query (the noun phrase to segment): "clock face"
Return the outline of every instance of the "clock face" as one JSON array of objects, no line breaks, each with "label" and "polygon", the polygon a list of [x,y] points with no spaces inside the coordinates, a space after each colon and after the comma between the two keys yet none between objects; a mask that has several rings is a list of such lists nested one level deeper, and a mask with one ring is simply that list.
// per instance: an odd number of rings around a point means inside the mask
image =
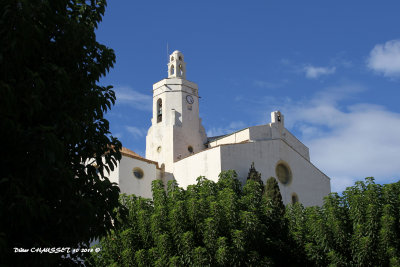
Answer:
[{"label": "clock face", "polygon": [[190,104],[193,104],[194,102],[194,100],[192,96],[191,95],[187,95],[186,97],[186,101]]}]

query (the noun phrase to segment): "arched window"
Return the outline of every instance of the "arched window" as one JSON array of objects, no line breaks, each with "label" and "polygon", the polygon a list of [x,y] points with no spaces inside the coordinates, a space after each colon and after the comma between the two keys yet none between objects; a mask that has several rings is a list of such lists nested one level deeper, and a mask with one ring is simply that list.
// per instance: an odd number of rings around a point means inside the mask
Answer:
[{"label": "arched window", "polygon": [[171,65],[170,71],[170,75],[174,75],[175,74],[175,70],[174,65]]},{"label": "arched window", "polygon": [[162,99],[158,99],[157,104],[157,122],[161,122],[162,120]]},{"label": "arched window", "polygon": [[179,66],[179,72],[178,72],[180,76],[183,76],[183,68],[181,63]]}]

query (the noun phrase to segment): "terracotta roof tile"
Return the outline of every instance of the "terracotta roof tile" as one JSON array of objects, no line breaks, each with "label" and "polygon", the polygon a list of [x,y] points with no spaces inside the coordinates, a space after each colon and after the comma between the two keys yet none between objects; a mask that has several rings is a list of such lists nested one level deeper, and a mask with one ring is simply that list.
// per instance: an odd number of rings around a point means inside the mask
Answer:
[{"label": "terracotta roof tile", "polygon": [[122,154],[129,155],[137,157],[142,157],[139,155],[133,151],[125,147],[122,147],[121,152]]}]

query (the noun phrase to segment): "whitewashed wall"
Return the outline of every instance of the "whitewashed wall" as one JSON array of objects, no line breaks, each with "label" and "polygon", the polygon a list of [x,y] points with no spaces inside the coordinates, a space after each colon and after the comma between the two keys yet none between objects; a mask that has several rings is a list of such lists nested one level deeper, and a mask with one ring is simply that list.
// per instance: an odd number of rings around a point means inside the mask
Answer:
[{"label": "whitewashed wall", "polygon": [[196,179],[200,176],[204,176],[208,179],[215,181],[218,181],[218,176],[221,171],[221,158],[220,147],[216,147],[198,153],[174,163],[174,176],[180,186],[184,188],[191,184],[196,184]]},{"label": "whitewashed wall", "polygon": [[[127,156],[123,156],[120,162],[119,167],[119,185],[122,193],[131,194],[148,198],[152,198],[151,187],[152,180],[159,179],[161,174],[159,169],[157,169],[156,164]],[[143,169],[144,176],[140,179],[135,177],[133,173],[133,169],[137,167]]]},{"label": "whitewashed wall", "polygon": [[322,205],[323,201],[323,197],[330,193],[330,179],[312,164],[304,157],[298,153],[283,140],[270,140],[268,141],[262,141],[239,144],[225,145],[221,147],[221,169],[224,170],[234,169],[242,180],[243,184],[247,177],[251,163],[254,162],[256,170],[262,174],[262,178],[264,182],[271,176],[276,178],[275,168],[278,163],[282,161],[288,164],[292,173],[292,180],[286,186],[279,182],[279,184],[284,204],[291,203],[291,199],[292,193],[296,193],[301,203],[306,206],[318,205]]}]

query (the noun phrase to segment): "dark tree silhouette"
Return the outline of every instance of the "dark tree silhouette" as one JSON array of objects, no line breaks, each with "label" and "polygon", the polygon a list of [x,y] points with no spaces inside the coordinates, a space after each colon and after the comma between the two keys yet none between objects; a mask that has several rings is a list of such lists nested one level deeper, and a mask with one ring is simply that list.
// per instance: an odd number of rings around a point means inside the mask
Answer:
[{"label": "dark tree silhouette", "polygon": [[14,266],[22,264],[47,266],[54,265],[60,258],[60,254],[41,253],[15,253],[13,248],[52,247],[75,247],[88,244],[89,240],[104,234],[113,227],[114,210],[118,205],[119,189],[106,178],[107,172],[113,169],[120,157],[121,143],[110,135],[108,122],[102,116],[114,104],[115,96],[110,86],[99,86],[98,81],[113,65],[115,58],[114,51],[97,42],[94,32],[104,13],[106,4],[104,0],[89,1],[71,0],[46,1],[40,0],[2,0],[0,6],[0,122],[2,132],[2,147],[0,189],[0,263]]}]

